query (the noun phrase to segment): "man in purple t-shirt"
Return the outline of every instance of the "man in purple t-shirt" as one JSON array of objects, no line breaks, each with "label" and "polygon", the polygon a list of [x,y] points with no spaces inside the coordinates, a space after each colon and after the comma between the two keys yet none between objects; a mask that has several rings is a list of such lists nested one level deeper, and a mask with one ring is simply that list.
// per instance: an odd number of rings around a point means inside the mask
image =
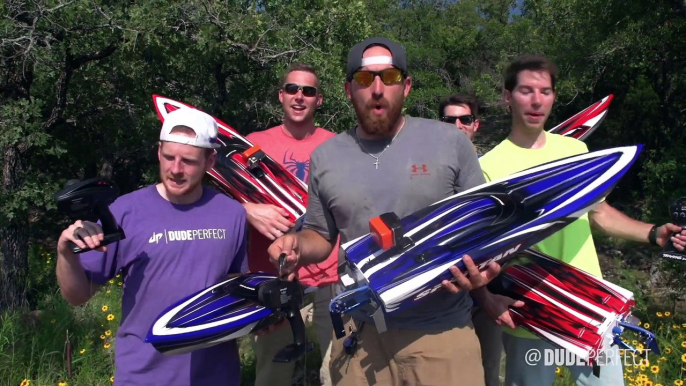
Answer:
[{"label": "man in purple t-shirt", "polygon": [[[158,152],[161,182],[119,197],[109,208],[126,235],[126,239],[101,247],[102,228],[97,224],[79,220],[62,232],[58,242],[57,279],[64,297],[72,306],[86,303],[98,289],[121,270],[124,275],[121,324],[116,336],[115,385],[238,385],[240,381],[240,365],[236,342],[232,341],[180,355],[163,355],[144,341],[148,331],[157,316],[172,303],[225,279],[228,274],[247,271],[246,248],[246,212],[239,203],[201,184],[204,174],[215,164],[217,127],[213,117],[196,110],[180,109],[169,114],[162,127]],[[82,248],[87,247],[96,249],[76,256],[68,246],[68,240]]]}]

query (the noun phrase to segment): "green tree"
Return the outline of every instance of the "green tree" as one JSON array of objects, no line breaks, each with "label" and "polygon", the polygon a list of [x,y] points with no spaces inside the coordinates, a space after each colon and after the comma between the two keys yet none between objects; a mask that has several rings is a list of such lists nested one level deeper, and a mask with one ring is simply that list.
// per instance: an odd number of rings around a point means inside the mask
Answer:
[{"label": "green tree", "polygon": [[46,170],[40,162],[48,154],[59,159],[65,148],[51,139],[62,127],[72,125],[76,115],[69,115],[70,91],[75,74],[92,64],[105,60],[115,52],[121,41],[121,31],[116,29],[108,12],[99,6],[88,8],[84,3],[63,3],[51,1],[26,2],[9,0],[4,3],[3,15],[0,27],[4,34],[0,44],[2,76],[0,87],[1,108],[0,123],[2,130],[0,145],[2,152],[2,184],[0,191],[0,309],[24,304],[26,300],[24,284],[26,279],[30,214],[50,206],[50,195],[56,186],[56,180],[46,178]]},{"label": "green tree", "polygon": [[47,243],[53,249],[55,239],[68,220],[54,211],[53,194],[69,179],[102,176],[114,179],[126,193],[156,180],[156,140],[160,125],[152,104],[151,94],[160,94],[186,102],[215,115],[245,134],[272,125],[280,120],[277,96],[279,80],[287,66],[294,61],[310,62],[318,69],[326,99],[318,117],[319,123],[335,130],[349,127],[354,119],[342,86],[347,50],[369,32],[368,14],[364,2],[312,1],[274,2],[241,1],[219,2],[204,0],[154,0],[146,2],[76,0],[69,2],[43,0],[29,3],[11,0],[4,4],[6,17],[0,21],[4,33],[0,43],[2,80],[0,84],[3,163],[2,188],[0,192],[0,238],[2,245],[0,261],[0,309],[26,304],[27,251],[30,238]]}]

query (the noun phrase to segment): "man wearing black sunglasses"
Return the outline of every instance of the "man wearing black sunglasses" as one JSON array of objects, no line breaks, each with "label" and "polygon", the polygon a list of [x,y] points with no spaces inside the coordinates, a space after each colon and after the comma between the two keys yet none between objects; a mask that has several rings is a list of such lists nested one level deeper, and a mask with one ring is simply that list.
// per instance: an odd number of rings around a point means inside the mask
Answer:
[{"label": "man wearing black sunglasses", "polygon": [[[402,114],[403,104],[411,89],[412,81],[407,70],[405,51],[399,44],[384,38],[370,38],[354,46],[348,56],[345,90],[356,112],[357,125],[326,142],[312,153],[307,214],[303,231],[278,238],[268,249],[272,263],[278,264],[280,253],[286,253],[284,272],[290,275],[299,267],[322,261],[330,253],[338,236],[342,244],[369,233],[369,219],[392,211],[403,217],[457,192],[485,183],[475,151],[467,137],[457,131],[453,125],[433,120],[412,117]],[[453,267],[458,285],[445,281],[442,288],[412,309],[397,312],[386,318],[386,330],[379,331],[371,318],[349,320],[346,324],[347,339],[356,337],[356,350],[346,350],[343,346],[345,338],[333,341],[331,352],[331,378],[336,386],[367,384],[392,385],[418,384],[483,385],[484,376],[481,363],[479,343],[471,323],[469,290],[484,285],[499,273],[499,266],[494,263],[481,273],[469,257],[463,259],[470,273],[468,278]]]},{"label": "man wearing black sunglasses", "polygon": [[480,121],[477,119],[478,113],[478,101],[474,96],[467,94],[456,94],[447,98],[440,103],[438,111],[440,120],[451,124],[455,124],[457,128],[466,134],[472,142],[474,137],[480,125]]},{"label": "man wearing black sunglasses", "polygon": [[[485,386],[498,386],[500,382],[500,367],[503,349],[501,334],[503,329],[481,308],[476,301],[472,311],[472,321],[481,346],[482,360],[485,376]],[[459,93],[446,98],[439,104],[438,113],[441,121],[457,125],[458,129],[466,134],[472,142],[481,122],[477,118],[479,111],[479,103],[475,96],[464,93]]]},{"label": "man wearing black sunglasses", "polygon": [[[280,84],[279,97],[283,110],[283,123],[263,131],[248,134],[247,139],[258,145],[271,157],[300,179],[307,183],[309,176],[310,154],[320,145],[335,135],[331,132],[315,125],[315,111],[322,103],[323,97],[320,91],[320,83],[313,67],[305,64],[294,64],[287,71]],[[333,294],[333,287],[337,280],[337,254],[338,248],[334,248],[325,261],[299,270],[298,275],[302,283],[319,288],[301,311],[305,320],[311,320],[314,325],[323,361],[319,377],[323,386],[330,385],[328,354],[333,329],[328,311],[328,305]],[[248,249],[248,263],[250,271],[260,271],[278,274],[277,270],[269,261],[267,249],[272,240],[288,232],[292,227],[284,210],[274,205],[254,204],[244,204],[250,226]],[[256,386],[287,386],[291,384],[295,363],[276,363],[271,360],[279,349],[293,342],[291,331],[282,324],[268,331],[264,331],[254,337],[253,346],[256,355]]]}]

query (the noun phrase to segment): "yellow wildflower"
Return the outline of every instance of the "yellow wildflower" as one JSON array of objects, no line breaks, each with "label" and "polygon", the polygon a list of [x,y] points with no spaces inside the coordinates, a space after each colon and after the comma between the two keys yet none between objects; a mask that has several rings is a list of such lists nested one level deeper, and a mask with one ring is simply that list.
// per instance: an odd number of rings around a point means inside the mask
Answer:
[{"label": "yellow wildflower", "polygon": [[659,373],[660,368],[658,367],[660,366],[654,365],[651,368],[651,372],[655,374]]},{"label": "yellow wildflower", "polygon": [[674,330],[679,329],[680,329],[680,327],[677,323],[676,325],[673,325],[673,329],[676,329]]},{"label": "yellow wildflower", "polygon": [[664,317],[668,317],[671,316],[671,312],[669,311],[665,311],[664,315],[666,316]]},{"label": "yellow wildflower", "polygon": [[645,323],[644,326],[644,328],[649,329],[650,328],[650,324],[649,323]]},{"label": "yellow wildflower", "polygon": [[30,381],[29,379],[25,379],[21,382],[20,386],[28,386],[30,385]]},{"label": "yellow wildflower", "polygon": [[562,371],[561,370],[560,367],[556,367],[555,373],[558,374]]},{"label": "yellow wildflower", "polygon": [[106,339],[105,335],[101,335],[100,338],[101,340],[105,340]]},{"label": "yellow wildflower", "polygon": [[105,330],[105,335],[108,336],[112,335],[111,334],[111,330],[107,330],[106,332]]},{"label": "yellow wildflower", "polygon": [[114,282],[113,278],[112,280],[109,280],[110,285],[111,284],[115,283]]},{"label": "yellow wildflower", "polygon": [[658,318],[662,318],[663,316],[662,312],[656,312],[656,314]]},{"label": "yellow wildflower", "polygon": [[122,286],[123,283],[121,282],[116,283],[119,285],[117,286]]},{"label": "yellow wildflower", "polygon": [[645,371],[646,370],[646,366],[642,364],[640,366],[641,371]]},{"label": "yellow wildflower", "polygon": [[115,318],[114,314],[110,314],[108,315],[107,316],[107,320],[110,321],[114,320]]},{"label": "yellow wildflower", "polygon": [[665,362],[668,360],[664,357],[660,357],[658,360],[658,362]]},{"label": "yellow wildflower", "polygon": [[672,351],[671,348],[665,348],[665,353],[667,354],[671,354]]},{"label": "yellow wildflower", "polygon": [[116,278],[120,278],[121,276],[121,274],[117,274],[116,277]]},{"label": "yellow wildflower", "polygon": [[648,359],[644,358],[645,359],[642,359],[640,363],[642,364],[640,365],[649,366],[650,364],[650,363]]},{"label": "yellow wildflower", "polygon": [[113,383],[114,382],[114,378],[113,375],[110,379],[110,382]]},{"label": "yellow wildflower", "polygon": [[686,354],[683,354],[681,358],[682,358],[682,362],[686,363]]},{"label": "yellow wildflower", "polygon": [[108,311],[108,307],[107,305],[103,305],[101,309],[103,311],[101,312],[106,312]]},{"label": "yellow wildflower", "polygon": [[686,328],[686,323],[684,323],[683,322],[682,327]]},{"label": "yellow wildflower", "polygon": [[684,383],[683,380],[678,379],[680,380],[675,380],[674,383],[676,386],[683,386]]},{"label": "yellow wildflower", "polygon": [[109,290],[106,290],[107,295],[108,294],[111,293],[111,290],[107,289]]},{"label": "yellow wildflower", "polygon": [[106,349],[109,349],[111,345],[109,344],[111,343],[107,343],[102,346]]},{"label": "yellow wildflower", "polygon": [[68,386],[68,383],[66,382],[58,382],[58,386]]},{"label": "yellow wildflower", "polygon": [[82,349],[80,350],[80,354],[83,355],[86,351],[85,347],[84,349]]},{"label": "yellow wildflower", "polygon": [[683,347],[681,348],[686,348],[686,341],[682,341],[681,346]]}]

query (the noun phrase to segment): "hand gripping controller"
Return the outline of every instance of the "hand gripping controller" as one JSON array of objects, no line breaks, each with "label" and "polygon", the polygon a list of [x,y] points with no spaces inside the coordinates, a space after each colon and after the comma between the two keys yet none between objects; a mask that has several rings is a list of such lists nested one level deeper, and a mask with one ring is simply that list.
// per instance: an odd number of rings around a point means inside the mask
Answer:
[{"label": "hand gripping controller", "polygon": [[[686,197],[681,197],[672,204],[669,208],[672,218],[673,223],[685,229],[686,229]],[[686,263],[686,254],[677,251],[670,239],[668,241],[664,249],[661,253],[661,257]]]},{"label": "hand gripping controller", "polygon": [[[56,193],[54,197],[57,203],[58,210],[66,213],[73,218],[94,222],[101,221],[101,225],[104,233],[104,239],[100,245],[106,245],[125,238],[124,232],[117,223],[108,206],[119,196],[119,188],[114,182],[106,179],[98,178],[94,178],[83,181],[75,180],[71,180],[66,183],[64,188]],[[87,247],[82,249],[72,242],[68,242],[71,250],[75,253],[82,253],[91,249]]]},{"label": "hand gripping controller", "polygon": [[279,260],[279,277],[262,283],[255,287],[243,282],[231,292],[235,295],[262,305],[266,308],[273,310],[278,318],[263,319],[264,324],[258,324],[253,330],[260,330],[283,316],[290,324],[294,342],[279,350],[273,358],[273,362],[286,363],[296,360],[302,357],[314,348],[314,344],[307,341],[306,330],[300,311],[304,300],[303,288],[299,282],[285,280],[281,273],[286,258],[286,254],[281,254]]}]

